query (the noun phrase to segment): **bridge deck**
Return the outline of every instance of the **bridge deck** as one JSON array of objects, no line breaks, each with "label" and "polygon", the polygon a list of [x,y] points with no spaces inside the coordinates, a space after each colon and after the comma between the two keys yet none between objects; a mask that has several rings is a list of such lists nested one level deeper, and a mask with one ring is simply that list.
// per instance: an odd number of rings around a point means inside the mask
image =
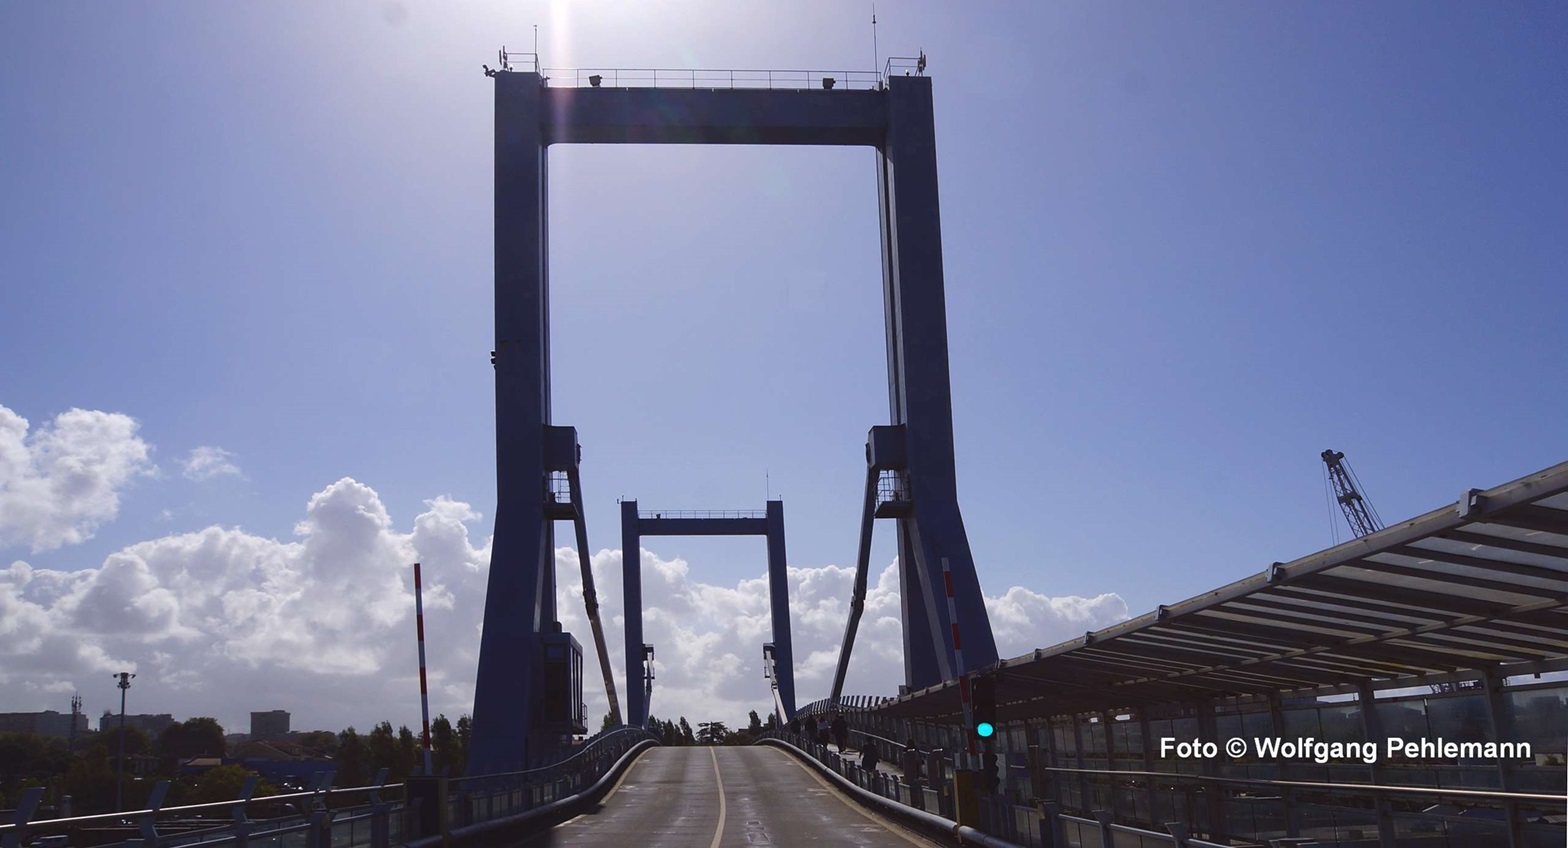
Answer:
[{"label": "bridge deck", "polygon": [[932,846],[936,844],[854,804],[814,773],[777,748],[759,747],[680,747],[651,749],[638,760],[597,810],[575,818],[522,843],[527,848],[566,846],[640,846],[678,848],[767,845]]}]

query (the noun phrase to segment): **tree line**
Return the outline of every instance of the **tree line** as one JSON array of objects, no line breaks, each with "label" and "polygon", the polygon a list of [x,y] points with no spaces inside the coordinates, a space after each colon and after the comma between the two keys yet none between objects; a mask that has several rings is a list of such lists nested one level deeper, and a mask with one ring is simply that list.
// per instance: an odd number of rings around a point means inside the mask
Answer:
[{"label": "tree line", "polygon": [[[732,732],[723,721],[700,722],[695,730],[684,715],[674,721],[662,720],[650,714],[646,728],[665,746],[695,745],[749,745],[764,732],[773,729],[776,724],[775,717],[770,713],[764,721],[755,710],[750,710],[747,728]],[[607,713],[601,729],[608,729],[612,726],[610,717]]]},{"label": "tree line", "polygon": [[[27,787],[45,787],[45,806],[59,812],[62,797],[71,796],[74,816],[114,811],[120,731],[117,727],[81,738],[73,754],[64,739],[17,733],[0,734],[0,810],[14,806]],[[180,766],[194,758],[221,758],[231,755],[222,726],[212,717],[198,717],[170,725],[154,738],[135,726],[125,727],[124,809],[142,809],[157,781],[168,780],[172,784],[164,806],[206,803],[235,799],[249,771],[237,764],[182,775]],[[281,741],[307,759],[333,759],[334,787],[366,786],[380,769],[387,768],[389,783],[398,783],[423,769],[419,740],[411,728],[382,721],[361,735],[353,725],[337,733],[318,731],[297,734]],[[731,731],[724,722],[712,721],[692,725],[684,715],[669,721],[650,716],[647,727],[663,745],[745,745],[776,725],[772,713],[764,719],[752,709],[746,728]],[[466,770],[472,726],[471,716],[464,714],[454,722],[442,714],[431,722],[432,763],[435,774],[461,775]],[[256,798],[304,788],[275,786],[264,780],[257,785]],[[609,714],[605,715],[602,729],[612,728]]]},{"label": "tree line", "polygon": [[[114,811],[121,731],[117,727],[79,739],[74,754],[65,739],[22,733],[0,733],[0,810],[14,806],[28,787],[45,787],[44,805],[58,814],[63,797],[70,796],[73,816]],[[171,783],[165,807],[235,799],[249,771],[237,764],[182,775],[180,766],[194,758],[222,758],[244,750],[230,751],[222,726],[212,717],[198,717],[170,725],[154,738],[135,726],[124,728],[124,809],[143,809],[154,785],[162,779]],[[399,783],[423,767],[417,735],[405,725],[394,730],[391,723],[383,720],[363,735],[351,726],[338,733],[317,730],[286,738],[284,747],[308,759],[334,760],[334,787],[366,786],[381,768],[388,769],[388,783]],[[466,767],[472,723],[468,714],[453,722],[442,715],[430,722],[433,772],[461,775]],[[276,786],[264,780],[257,785],[256,798],[301,788]]]}]

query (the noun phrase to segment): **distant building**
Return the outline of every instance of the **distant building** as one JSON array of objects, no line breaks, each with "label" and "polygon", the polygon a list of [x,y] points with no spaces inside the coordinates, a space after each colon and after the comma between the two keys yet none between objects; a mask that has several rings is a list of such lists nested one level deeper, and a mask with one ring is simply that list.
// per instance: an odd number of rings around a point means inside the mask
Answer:
[{"label": "distant building", "polygon": [[[221,759],[224,765],[236,764],[257,773],[280,788],[300,789],[309,785],[319,774],[336,770],[337,764],[331,759],[312,755],[296,744],[280,741],[252,741],[241,744],[231,751],[231,756]],[[181,765],[181,773],[196,773],[211,767],[209,761],[193,761]]]},{"label": "distant building", "polygon": [[[67,738],[71,735],[72,714],[64,714],[51,710],[34,713],[0,713],[0,733],[24,733],[50,737]],[[84,715],[76,714],[78,733],[85,733],[90,731],[89,719]]]},{"label": "distant building", "polygon": [[[175,723],[171,714],[126,714],[124,723],[127,728],[135,727],[140,729],[152,739],[156,740],[164,730]],[[100,732],[115,731],[120,727],[120,717],[111,710],[105,710],[100,719],[99,728]]]},{"label": "distant building", "polygon": [[273,710],[262,712],[252,712],[250,738],[254,740],[288,736],[290,732],[290,712],[283,710]]}]

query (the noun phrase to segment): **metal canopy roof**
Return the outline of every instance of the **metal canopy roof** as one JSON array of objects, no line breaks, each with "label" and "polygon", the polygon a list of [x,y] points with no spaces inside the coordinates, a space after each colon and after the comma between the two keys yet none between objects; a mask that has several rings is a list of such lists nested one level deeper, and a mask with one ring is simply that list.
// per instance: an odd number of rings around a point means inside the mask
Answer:
[{"label": "metal canopy roof", "polygon": [[[996,665],[998,717],[1005,720],[1404,679],[1418,686],[1436,675],[1568,657],[1568,466],[1567,462],[1490,490],[1471,490],[1457,503],[1295,561],[1067,643],[1001,662]],[[957,685],[950,683],[903,696],[882,709],[882,713],[914,719],[953,716],[960,711]]]}]

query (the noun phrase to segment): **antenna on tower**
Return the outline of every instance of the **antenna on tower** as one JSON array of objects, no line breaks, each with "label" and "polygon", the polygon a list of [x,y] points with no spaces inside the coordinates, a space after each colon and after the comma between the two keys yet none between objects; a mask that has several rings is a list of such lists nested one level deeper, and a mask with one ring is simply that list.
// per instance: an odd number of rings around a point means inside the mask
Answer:
[{"label": "antenna on tower", "polygon": [[71,698],[71,723],[69,728],[68,741],[68,753],[74,753],[75,744],[83,701],[78,692]]},{"label": "antenna on tower", "polygon": [[873,47],[874,53],[873,70],[877,73],[880,87],[881,77],[881,68],[878,44],[877,43],[877,22],[874,2],[872,8]]}]

